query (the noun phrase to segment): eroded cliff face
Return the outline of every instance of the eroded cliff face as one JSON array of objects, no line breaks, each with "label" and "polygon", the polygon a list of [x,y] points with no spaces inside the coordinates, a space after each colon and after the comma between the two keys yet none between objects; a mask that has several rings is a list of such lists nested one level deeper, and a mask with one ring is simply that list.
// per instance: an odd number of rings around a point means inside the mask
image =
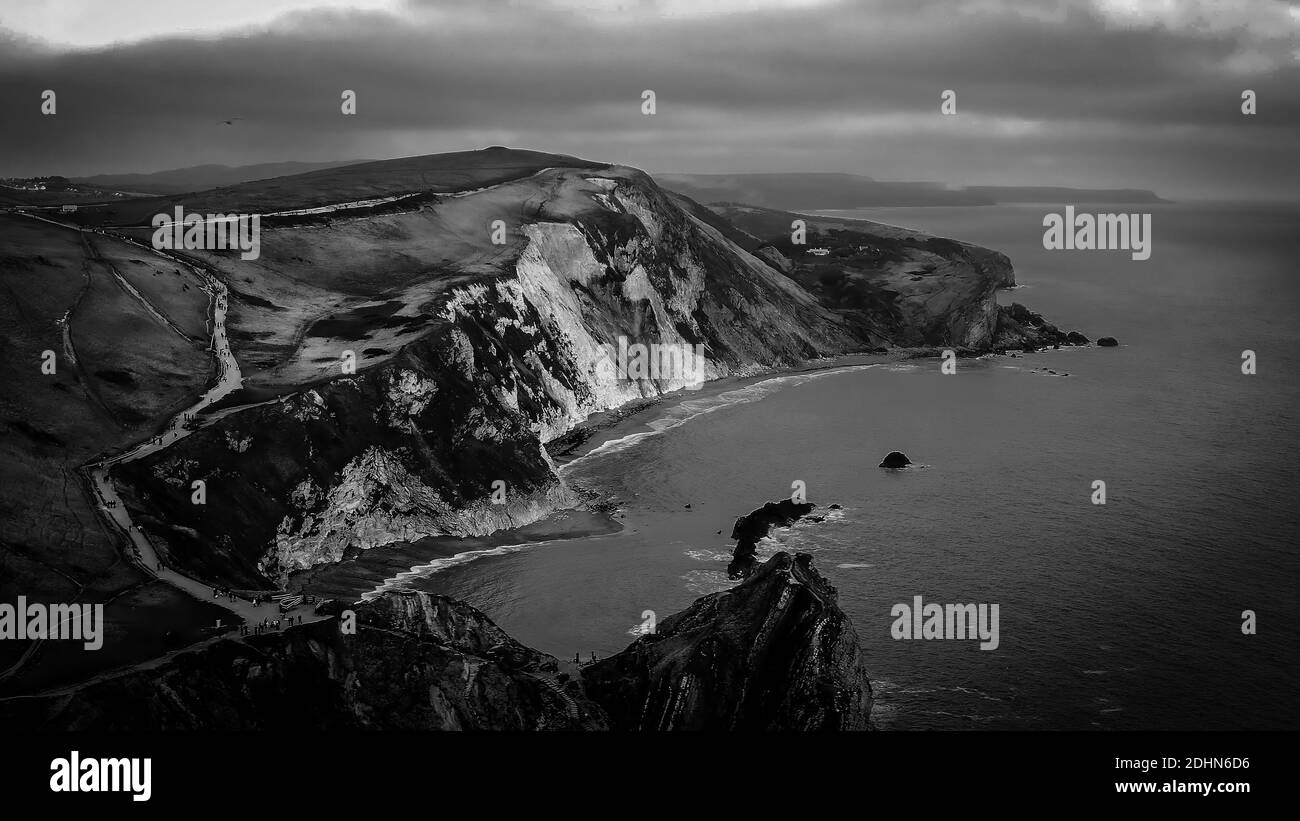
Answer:
[{"label": "eroded cliff face", "polygon": [[[538,175],[537,184],[549,197],[537,220],[519,227],[528,241],[498,275],[476,277],[443,292],[422,310],[433,318],[426,334],[380,365],[308,387],[268,404],[252,405],[218,419],[156,455],[120,466],[118,480],[133,517],[154,539],[169,563],[214,582],[253,587],[281,581],[288,572],[339,560],[352,551],[433,535],[475,535],[526,524],[580,500],[560,479],[541,446],[593,413],[734,372],[785,365],[862,346],[843,321],[790,280],[706,223],[679,208],[640,171],[613,167],[601,173],[554,170]],[[686,371],[632,379],[616,362],[620,338],[631,344],[671,346],[703,355]],[[206,482],[207,504],[191,503],[193,481]]]},{"label": "eroded cliff face", "polygon": [[[474,535],[531,522],[558,508],[576,504],[577,498],[561,483],[530,424],[551,402],[536,380],[523,380],[506,348],[471,324],[472,335],[451,324],[408,347],[391,365],[320,385],[269,404],[242,410],[196,432],[152,458],[123,465],[118,482],[135,521],[148,532],[168,561],[202,578],[237,586],[266,587],[291,571],[341,559],[347,552],[434,534]],[[206,505],[192,504],[190,487],[194,479],[206,482]]]},{"label": "eroded cliff face", "polygon": [[155,667],[131,671],[57,695],[41,696],[0,704],[0,720],[9,729],[125,731],[158,730],[204,731],[375,730],[598,730],[607,727],[602,713],[567,676],[557,675],[557,660],[516,642],[473,607],[446,598],[414,593],[393,593],[355,607],[356,633],[344,634],[336,618],[242,639],[226,638],[179,654]]},{"label": "eroded cliff face", "polygon": [[585,692],[606,711],[612,728],[623,730],[867,730],[873,695],[852,624],[836,603],[836,590],[812,566],[811,555],[780,552],[761,566],[742,585],[698,599],[691,607],[660,622],[654,634],[643,636],[621,653],[582,668],[582,679]]}]

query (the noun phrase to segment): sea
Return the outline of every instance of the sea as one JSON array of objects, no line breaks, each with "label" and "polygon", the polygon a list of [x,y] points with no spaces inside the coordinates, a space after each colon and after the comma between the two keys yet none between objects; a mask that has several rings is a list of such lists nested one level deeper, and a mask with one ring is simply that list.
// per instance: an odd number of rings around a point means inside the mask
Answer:
[{"label": "sea", "polygon": [[[886,222],[1007,252],[1020,285],[999,294],[1001,303],[1021,302],[1064,330],[1117,338],[1119,345],[958,360],[956,374],[943,374],[939,358],[837,366],[810,372],[768,375],[681,392],[590,439],[561,465],[565,479],[617,503],[616,532],[590,513],[566,512],[521,533],[451,544],[444,539],[380,548],[316,575],[312,586],[322,593],[368,595],[387,589],[425,590],[467,600],[525,643],[568,660],[610,656],[635,639],[650,615],[658,620],[734,583],[725,576],[735,518],[802,485],[821,518],[776,531],[760,544],[760,559],[781,550],[810,552],[855,626],[875,691],[874,722],[881,730],[944,729],[1300,729],[1300,459],[1299,205],[1176,203],[1079,206],[1076,211],[1152,213],[1151,258],[1135,261],[1127,251],[1044,250],[1042,217],[1063,207],[1039,204],[824,212]],[[924,603],[998,605],[998,646],[982,650],[978,639],[897,638],[896,612],[920,596]],[[897,449],[914,463],[900,472],[878,468],[881,457]],[[1242,371],[1251,351],[1255,373]]]}]

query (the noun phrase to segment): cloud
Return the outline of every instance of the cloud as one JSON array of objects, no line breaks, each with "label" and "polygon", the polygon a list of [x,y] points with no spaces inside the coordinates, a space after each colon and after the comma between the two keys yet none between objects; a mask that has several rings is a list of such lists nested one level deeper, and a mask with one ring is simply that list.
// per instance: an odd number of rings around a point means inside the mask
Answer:
[{"label": "cloud", "polygon": [[333,8],[381,10],[399,10],[404,0],[222,0],[218,10],[206,3],[163,3],[158,0],[114,0],[110,3],[99,0],[42,0],[38,2],[15,2],[0,10],[0,27],[32,34],[53,45],[76,48],[99,47],[185,33],[197,37],[216,36],[254,27],[264,27],[289,14]]},{"label": "cloud", "polygon": [[[421,0],[384,8],[301,10],[236,34],[163,36],[98,48],[60,49],[16,39],[0,55],[0,104],[14,115],[0,136],[0,174],[149,170],[202,163],[394,156],[506,143],[621,161],[657,170],[845,170],[894,179],[1145,186],[1169,190],[1236,191],[1265,185],[1294,187],[1294,146],[1300,113],[1294,43],[1278,20],[1296,21],[1285,4],[1260,3],[1273,23],[1233,25],[1215,4],[1199,15],[1157,3],[1031,4],[1014,0],[916,0],[910,3],[756,2],[624,4],[573,0],[538,3]],[[1243,87],[1259,93],[1261,114],[1249,119],[1238,111]],[[39,115],[39,94],[48,87],[60,95],[56,117]],[[358,116],[339,114],[341,90],[358,92]],[[958,117],[941,116],[939,93],[957,91]],[[659,112],[648,118],[639,111],[643,89],[656,90]],[[1028,156],[1065,158],[1059,164],[1022,162]],[[1259,173],[1257,163],[1273,164],[1273,174]]]}]

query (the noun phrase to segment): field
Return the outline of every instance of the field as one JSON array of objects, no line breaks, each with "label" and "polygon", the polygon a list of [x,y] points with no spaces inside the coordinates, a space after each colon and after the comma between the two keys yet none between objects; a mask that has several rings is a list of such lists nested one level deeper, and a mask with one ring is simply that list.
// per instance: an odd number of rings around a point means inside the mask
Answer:
[{"label": "field", "polygon": [[[255,401],[340,375],[340,357],[345,350],[354,351],[358,371],[382,363],[441,322],[430,306],[450,288],[472,281],[508,274],[528,241],[518,228],[529,222],[563,219],[598,207],[592,197],[603,192],[599,186],[582,182],[583,172],[565,169],[533,175],[463,196],[438,197],[411,210],[365,217],[305,218],[292,225],[262,225],[260,258],[243,261],[237,252],[186,251],[181,255],[213,270],[231,291],[227,321],[232,346],[245,378],[245,389],[225,403]],[[492,223],[500,219],[505,225],[504,244],[492,244]],[[149,242],[149,229],[126,229],[122,232],[141,242]]]}]

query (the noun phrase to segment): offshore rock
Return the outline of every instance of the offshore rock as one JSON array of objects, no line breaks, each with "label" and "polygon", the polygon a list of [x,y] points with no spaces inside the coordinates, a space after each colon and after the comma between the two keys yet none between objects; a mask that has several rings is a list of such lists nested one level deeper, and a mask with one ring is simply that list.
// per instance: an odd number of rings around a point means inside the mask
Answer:
[{"label": "offshore rock", "polygon": [[898,451],[891,451],[878,466],[882,468],[893,469],[899,469],[911,464],[911,460],[904,454]]},{"label": "offshore rock", "polygon": [[815,504],[784,499],[779,502],[768,502],[762,507],[736,520],[730,538],[737,540],[732,560],[728,567],[728,574],[731,579],[742,578],[752,572],[756,564],[755,558],[758,541],[767,536],[773,527],[787,527],[807,515],[815,508]]},{"label": "offshore rock", "polygon": [[996,324],[993,337],[995,350],[1020,349],[1030,352],[1048,347],[1088,345],[1088,337],[1077,331],[1063,332],[1054,325],[1046,321],[1043,316],[1030,310],[1017,302],[1009,306],[1000,306],[997,310]]}]

